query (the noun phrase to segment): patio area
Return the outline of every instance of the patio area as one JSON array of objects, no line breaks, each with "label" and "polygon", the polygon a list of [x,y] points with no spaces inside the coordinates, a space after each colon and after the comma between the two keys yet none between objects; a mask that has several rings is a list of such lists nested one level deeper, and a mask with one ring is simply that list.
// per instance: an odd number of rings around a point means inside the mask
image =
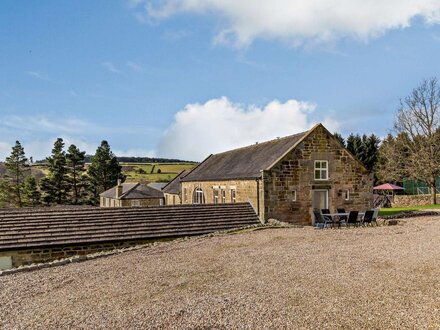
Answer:
[{"label": "patio area", "polygon": [[271,229],[164,243],[140,250],[86,262],[0,277],[0,328],[9,329],[109,328],[182,329],[206,328],[229,329],[363,329],[438,329],[440,325],[440,238],[440,217],[420,217],[403,221],[401,225],[358,228],[347,230],[316,230],[312,227]]}]

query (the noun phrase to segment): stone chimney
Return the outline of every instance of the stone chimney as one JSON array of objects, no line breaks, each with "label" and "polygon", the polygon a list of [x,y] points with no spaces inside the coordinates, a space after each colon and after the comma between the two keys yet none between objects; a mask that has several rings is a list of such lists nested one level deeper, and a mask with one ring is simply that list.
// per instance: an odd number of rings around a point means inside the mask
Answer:
[{"label": "stone chimney", "polygon": [[121,181],[122,180],[118,179],[116,189],[116,198],[120,198],[118,197],[122,196],[123,192],[123,187],[121,183]]}]

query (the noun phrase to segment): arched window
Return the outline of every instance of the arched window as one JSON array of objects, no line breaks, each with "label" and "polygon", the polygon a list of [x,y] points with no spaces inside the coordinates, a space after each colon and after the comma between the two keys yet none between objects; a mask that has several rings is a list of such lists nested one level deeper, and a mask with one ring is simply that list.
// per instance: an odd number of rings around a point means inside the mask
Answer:
[{"label": "arched window", "polygon": [[205,197],[202,189],[198,187],[194,190],[193,197],[193,204],[204,204],[205,202]]}]

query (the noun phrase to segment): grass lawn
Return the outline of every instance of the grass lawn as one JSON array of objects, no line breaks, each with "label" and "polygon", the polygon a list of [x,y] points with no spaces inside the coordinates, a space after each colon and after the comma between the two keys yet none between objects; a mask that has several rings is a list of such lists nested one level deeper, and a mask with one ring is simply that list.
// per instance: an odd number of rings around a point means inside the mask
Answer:
[{"label": "grass lawn", "polygon": [[183,170],[190,170],[197,164],[193,163],[121,163],[123,173],[127,176],[126,182],[168,182],[173,179]]},{"label": "grass lawn", "polygon": [[415,206],[404,207],[394,208],[381,208],[381,209],[379,213],[380,216],[388,216],[395,215],[401,213],[405,211],[415,211],[429,209],[440,209],[440,204],[429,204],[431,205]]}]

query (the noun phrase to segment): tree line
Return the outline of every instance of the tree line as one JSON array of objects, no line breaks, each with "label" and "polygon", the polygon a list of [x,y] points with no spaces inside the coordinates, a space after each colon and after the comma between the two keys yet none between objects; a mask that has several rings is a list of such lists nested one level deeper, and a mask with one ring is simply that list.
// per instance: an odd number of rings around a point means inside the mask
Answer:
[{"label": "tree line", "polygon": [[97,205],[99,201],[99,194],[117,184],[118,179],[124,181],[125,177],[122,173],[122,169],[117,158],[111,150],[107,141],[102,141],[95,154],[91,158],[90,163],[86,168],[85,153],[74,145],[70,145],[66,152],[64,140],[59,137],[55,142],[50,156],[46,159],[47,173],[38,183],[31,173],[31,165],[20,142],[16,142],[9,157],[5,159],[5,172],[0,179],[0,207],[27,207],[61,205]]}]

